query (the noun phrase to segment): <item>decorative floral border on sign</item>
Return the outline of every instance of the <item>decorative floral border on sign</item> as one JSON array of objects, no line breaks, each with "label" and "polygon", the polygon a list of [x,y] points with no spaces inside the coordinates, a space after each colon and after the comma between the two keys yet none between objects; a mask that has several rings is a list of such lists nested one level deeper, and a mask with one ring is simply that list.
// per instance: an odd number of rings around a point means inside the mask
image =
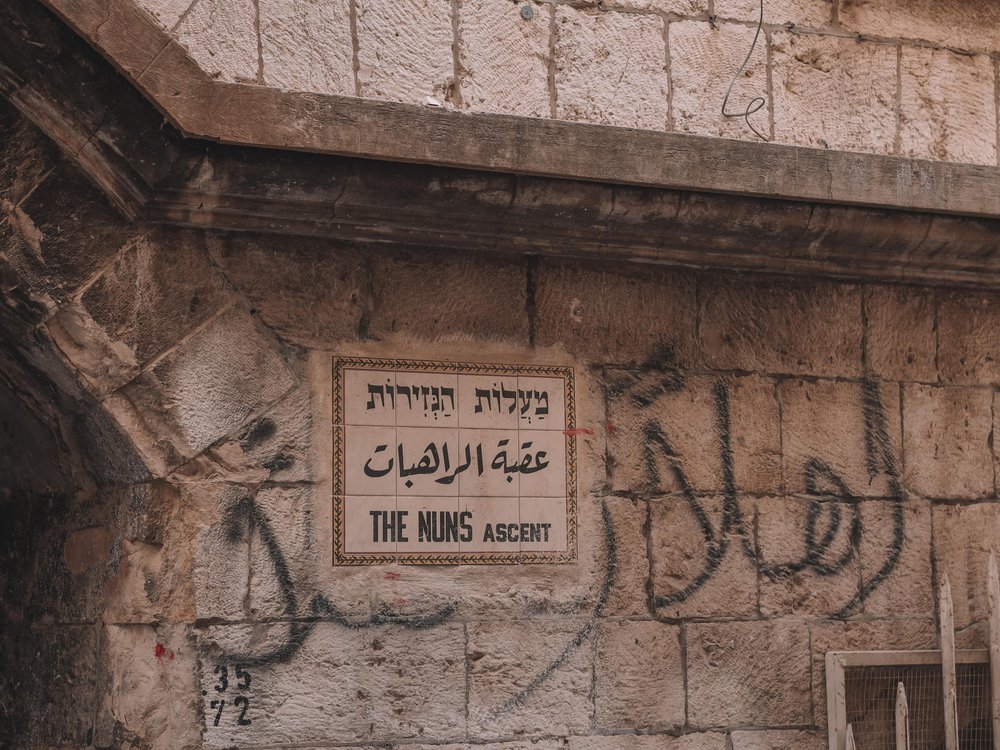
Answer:
[{"label": "decorative floral border on sign", "polygon": [[[577,559],[577,495],[575,374],[572,367],[520,365],[358,357],[334,357],[332,382],[333,420],[333,488],[332,504],[333,548],[332,563],[337,566],[365,566],[395,564],[432,565],[501,565],[574,563]],[[344,370],[349,368],[417,372],[444,372],[457,374],[558,377],[563,380],[565,412],[567,547],[565,551],[542,552],[398,553],[349,553],[345,551],[344,501],[345,489]]]}]

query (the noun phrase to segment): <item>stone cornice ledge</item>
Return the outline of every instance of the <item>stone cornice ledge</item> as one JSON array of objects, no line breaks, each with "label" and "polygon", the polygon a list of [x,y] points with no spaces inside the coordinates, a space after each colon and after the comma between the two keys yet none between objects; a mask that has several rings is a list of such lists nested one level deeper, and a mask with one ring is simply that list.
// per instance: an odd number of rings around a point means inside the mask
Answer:
[{"label": "stone cornice ledge", "polygon": [[[36,0],[5,0],[0,6],[0,93],[54,141],[130,220],[215,230],[319,237],[333,240],[328,251],[337,252],[340,242],[409,248],[418,253],[448,248],[469,252],[531,254],[854,279],[1000,289],[1000,218],[992,192],[972,190],[961,209],[984,216],[960,216],[944,210],[857,206],[864,185],[887,184],[871,174],[874,164],[910,185],[942,179],[954,189],[949,195],[922,189],[928,205],[960,200],[956,191],[969,189],[957,173],[993,174],[988,170],[626,131],[553,122],[462,115],[355,100],[341,113],[329,97],[286,96],[316,105],[304,113],[258,112],[256,119],[280,128],[282,148],[225,144],[180,133],[134,84],[135,79],[166,89],[168,101],[186,102],[206,132],[221,139],[225,129],[211,117],[230,118],[239,142],[255,142],[255,123],[240,120],[227,97],[285,97],[262,89],[212,83],[191,70],[191,87],[167,85],[154,71],[175,71],[192,63],[127,3],[95,1],[75,5],[90,43]],[[636,139],[627,151],[638,169],[648,165],[631,150],[640,139],[652,139],[663,154],[667,143],[703,144],[705,153],[681,148],[672,162],[688,164],[698,185],[707,184],[713,172],[735,182],[741,170],[760,176],[753,190],[686,189],[567,177],[539,176],[540,168],[500,169],[503,159],[526,160],[546,144],[529,142],[536,131],[557,136],[550,159],[566,159],[571,174],[573,148],[600,151],[581,134],[623,135]],[[401,124],[409,112],[421,122],[490,122],[477,151],[489,168],[475,169],[420,163],[432,151],[447,155],[447,143],[434,128],[417,137],[426,152],[412,151],[402,130],[393,135],[389,126],[359,128],[361,107],[388,112]],[[856,159],[854,201],[829,202],[839,182],[831,177],[813,187],[820,199],[794,200],[770,187],[779,173],[755,167],[775,153],[791,154],[785,162],[807,178],[806,154],[817,154],[843,172]],[[353,138],[367,145],[366,157],[390,148],[400,152],[397,161],[309,152],[306,147],[312,121],[317,122],[319,144]],[[133,75],[128,79],[94,50],[96,38],[107,54],[132,61]],[[514,153],[500,147],[502,126],[525,133]],[[609,174],[625,174],[611,144],[605,157]],[[477,140],[449,129],[450,137],[472,149]],[[744,166],[734,169],[724,154],[744,153]],[[559,140],[562,129],[579,143],[574,148]],[[139,20],[126,23],[119,16],[132,13]],[[177,54],[177,66],[165,61]]]},{"label": "stone cornice ledge", "polygon": [[181,46],[130,0],[40,0],[99,50],[140,89],[184,135],[226,143],[537,176],[769,198],[1000,218],[1000,168],[796,147],[501,115],[466,113],[358,98],[283,91],[259,86],[221,82],[208,78]]}]

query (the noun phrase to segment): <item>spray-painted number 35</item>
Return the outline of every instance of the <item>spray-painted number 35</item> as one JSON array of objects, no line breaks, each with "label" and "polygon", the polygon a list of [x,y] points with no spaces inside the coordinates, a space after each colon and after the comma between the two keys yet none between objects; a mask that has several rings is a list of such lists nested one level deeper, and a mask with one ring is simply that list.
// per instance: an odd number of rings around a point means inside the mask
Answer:
[{"label": "spray-painted number 35", "polygon": [[[242,708],[236,720],[237,725],[245,726],[253,723],[247,716],[250,705],[249,697],[240,694],[232,700],[232,705],[237,708]],[[221,696],[230,688],[229,673],[228,666],[219,664],[215,666],[214,673],[218,677],[218,682],[213,689]],[[251,674],[238,664],[235,668],[235,675],[237,682],[233,687],[239,691],[249,690],[251,683]],[[219,726],[223,711],[227,701],[221,697],[210,701],[210,708],[216,710],[212,726]]]}]

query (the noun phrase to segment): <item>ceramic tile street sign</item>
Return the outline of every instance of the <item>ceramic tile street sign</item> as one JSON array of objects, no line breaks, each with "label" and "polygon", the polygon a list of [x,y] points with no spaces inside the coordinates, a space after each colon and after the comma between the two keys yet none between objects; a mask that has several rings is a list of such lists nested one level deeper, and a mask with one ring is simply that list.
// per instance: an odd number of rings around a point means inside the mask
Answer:
[{"label": "ceramic tile street sign", "polygon": [[412,564],[502,564],[570,562],[576,560],[576,489],[574,376],[571,368],[339,357],[333,360],[334,479],[333,484],[333,561],[335,565]]}]

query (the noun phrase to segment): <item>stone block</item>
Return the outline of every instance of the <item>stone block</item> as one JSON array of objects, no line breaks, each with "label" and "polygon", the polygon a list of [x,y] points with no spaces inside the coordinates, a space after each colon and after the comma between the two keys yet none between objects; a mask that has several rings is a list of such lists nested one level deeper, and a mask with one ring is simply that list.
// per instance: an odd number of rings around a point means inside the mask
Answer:
[{"label": "stone block", "polygon": [[551,117],[551,107],[548,76],[549,62],[549,28],[550,6],[532,4],[534,16],[526,20],[521,15],[521,6],[513,3],[497,3],[490,0],[461,0],[459,7],[459,58],[462,72],[461,87],[463,106],[470,110],[537,117]]},{"label": "stone block", "polygon": [[[16,664],[3,664],[18,676],[16,690],[5,694],[5,700],[15,701],[13,705],[5,705],[4,719],[0,719],[0,729],[5,725],[8,713],[12,714],[14,726],[22,735],[19,747],[88,746],[98,698],[97,632],[94,626],[52,626],[20,629],[13,633],[17,649]],[[0,737],[4,741],[14,738]]]},{"label": "stone block", "polygon": [[[781,383],[779,389],[782,411],[784,477],[789,491],[816,496],[852,497],[893,497],[899,488],[899,389],[894,384],[815,380],[789,380]],[[866,411],[871,419],[871,444],[866,423]],[[892,457],[892,472],[887,469],[886,454]],[[881,442],[878,437],[878,422],[884,428]]]},{"label": "stone block", "polygon": [[[205,747],[328,742],[331,738],[348,743],[379,742],[433,737],[443,742],[463,739],[466,680],[463,624],[445,624],[429,629],[407,629],[399,626],[347,628],[336,622],[322,621],[295,632],[286,621],[209,627],[200,634],[201,690],[231,700],[241,694],[250,700],[247,715],[253,725],[237,725],[238,712],[229,713],[229,700],[217,727],[205,697]],[[246,667],[250,674],[250,689],[240,692],[234,672],[235,664],[259,664]],[[230,681],[224,696],[215,689],[220,681],[215,666],[228,666]]]},{"label": "stone block", "polygon": [[142,737],[152,748],[189,747],[200,743],[199,710],[197,695],[195,647],[183,626],[110,625],[105,628],[104,648],[107,655],[109,676],[101,711],[135,736]]},{"label": "stone block", "polygon": [[809,625],[812,651],[812,705],[815,724],[821,727],[827,726],[827,710],[825,657],[828,651],[909,650],[938,648],[938,636],[933,619],[900,619],[857,621],[815,621]]},{"label": "stone block", "polygon": [[[734,505],[720,497],[698,497],[693,506],[681,496],[650,501],[653,599],[658,615],[673,618],[746,617],[756,615],[758,610],[757,568],[754,559],[755,512],[753,499],[741,499]],[[710,560],[710,549],[724,547],[720,562]],[[711,527],[711,537],[707,540],[702,520]]]},{"label": "stone block", "polygon": [[358,78],[361,96],[420,104],[424,104],[426,97],[433,97],[442,103],[451,100],[454,77],[452,10],[450,0],[426,0],[405,6],[391,0],[358,0],[357,5]]},{"label": "stone block", "polygon": [[264,81],[266,85],[283,89],[352,96],[356,94],[349,4],[348,0],[324,0],[320,2],[272,0],[259,0],[261,49]]},{"label": "stone block", "polygon": [[938,338],[940,371],[941,379],[949,383],[1000,384],[1000,343],[996,339],[996,332],[1000,323],[1000,296],[981,292],[962,292],[958,293],[942,293],[939,298],[939,329]]},{"label": "stone block", "polygon": [[314,348],[329,348],[340,342],[357,340],[360,321],[366,306],[365,294],[366,278],[363,253],[349,247],[331,247],[329,243],[297,238],[270,237],[263,239],[241,235],[225,238],[209,238],[208,244],[212,256],[230,280],[252,303],[261,320],[278,336],[299,346]]},{"label": "stone block", "polygon": [[[779,25],[793,25],[797,27],[825,28],[829,26],[832,18],[833,0],[767,0],[764,5],[764,23]],[[759,0],[714,0],[714,14],[720,18],[756,23],[760,13]]]},{"label": "stone block", "polygon": [[685,271],[647,267],[640,271],[629,268],[614,269],[577,262],[547,261],[539,265],[535,279],[535,344],[541,346],[559,346],[586,362],[632,364],[648,362],[655,368],[695,364],[699,358],[695,336],[696,314],[694,276]]},{"label": "stone block", "polygon": [[0,110],[0,203],[9,204],[11,209],[19,205],[42,180],[50,166],[59,159],[59,152],[55,144],[44,136],[41,131],[11,105],[5,101]]},{"label": "stone block", "polygon": [[[780,142],[810,147],[885,154],[894,153],[897,114],[896,105],[897,69],[896,48],[890,45],[862,42],[850,37],[800,35],[784,32],[776,32],[771,35],[773,107],[775,113],[774,138]],[[893,28],[891,22],[883,28]]]},{"label": "stone block", "polygon": [[839,612],[857,597],[859,589],[860,561],[856,542],[852,537],[855,519],[856,506],[850,503],[828,500],[812,501],[797,497],[772,498],[758,499],[757,540],[761,562],[760,607],[764,616],[793,615],[829,616]]},{"label": "stone block", "polygon": [[647,517],[647,503],[620,498],[608,498],[606,502],[611,516],[617,545],[617,566],[615,579],[604,614],[637,617],[649,617],[646,586],[649,579],[649,566],[644,528]]},{"label": "stone block", "polygon": [[[197,234],[164,230],[141,238],[130,244],[86,290],[81,299],[82,313],[89,316],[102,332],[87,332],[85,323],[70,320],[71,311],[61,317],[62,328],[72,336],[77,330],[83,335],[73,344],[85,350],[95,338],[113,346],[120,343],[126,347],[122,363],[115,369],[128,373],[128,365],[135,363],[140,369],[222,309],[231,299],[224,280],[208,261]],[[107,392],[122,383],[102,379],[100,369],[81,357],[74,360],[102,392]]]},{"label": "stone block", "polygon": [[852,285],[821,282],[798,283],[783,279],[760,279],[715,275],[702,278],[700,292],[700,337],[707,362],[714,368],[809,375],[814,377],[859,375],[861,371],[862,320],[859,288]]},{"label": "stone block", "polygon": [[899,504],[885,501],[864,502],[860,504],[863,529],[860,547],[863,588],[872,590],[866,596],[863,607],[865,615],[882,617],[931,616],[935,610],[935,599],[931,559],[932,539],[931,509],[929,503],[913,498]]},{"label": "stone block", "polygon": [[705,733],[692,733],[674,737],[663,735],[642,735],[622,734],[606,736],[573,736],[568,738],[568,750],[727,750],[726,734],[718,732],[707,732]]},{"label": "stone block", "polygon": [[658,16],[596,11],[559,5],[556,9],[556,109],[558,118],[627,127],[661,130],[666,129],[668,87],[663,19]]},{"label": "stone block", "polygon": [[931,42],[938,45],[968,50],[1000,51],[1000,30],[994,22],[993,8],[986,4],[968,3],[961,0],[892,0],[876,3],[865,0],[845,0],[840,4],[839,21],[849,31],[867,35],[884,36],[889,28],[893,37]]},{"label": "stone block", "polygon": [[139,0],[139,5],[152,15],[161,27],[166,30],[172,30],[182,16],[191,6],[191,0]]},{"label": "stone block", "polygon": [[34,299],[51,309],[64,303],[108,264],[131,239],[139,233],[133,226],[121,220],[102,194],[69,162],[60,160],[41,183],[22,201],[20,206],[8,214],[8,220],[16,232],[15,240],[3,250],[4,257]]},{"label": "stone block", "polygon": [[[661,373],[637,373],[630,371],[611,371],[608,377],[608,388],[611,395],[609,420],[613,427],[609,434],[612,469],[612,485],[615,490],[652,494],[680,491],[685,482],[696,491],[719,492],[726,490],[722,442],[728,438],[735,488],[749,492],[773,492],[781,490],[781,429],[774,381],[756,376],[717,378],[702,376],[668,378]],[[669,462],[664,449],[649,439],[648,430],[656,430],[665,438],[673,454]],[[723,430],[719,415],[728,404],[729,430]],[[646,457],[651,449],[656,462],[650,465]]]},{"label": "stone block", "polygon": [[447,255],[429,259],[412,256],[379,255],[375,261],[373,284],[373,306],[368,331],[369,336],[379,338],[411,339],[420,341],[463,340],[491,341],[528,344],[527,285],[525,268],[522,263],[502,260],[491,261],[465,255]]},{"label": "stone block", "polygon": [[682,727],[685,722],[684,669],[678,627],[657,622],[602,621],[598,629],[594,687],[595,703],[595,727],[606,730],[670,731]]},{"label": "stone block", "polygon": [[[575,645],[578,635],[587,624],[584,620],[533,620],[506,622],[481,622],[468,625],[469,697],[468,711],[470,735],[475,738],[521,734],[561,735],[586,731],[591,725],[591,698],[593,646],[589,637]],[[542,684],[539,680],[543,674],[549,676]]]},{"label": "stone block", "polygon": [[690,726],[699,727],[750,725],[761,727],[806,724],[811,719],[809,636],[805,624],[787,620],[691,624],[686,627],[688,675],[688,718]]},{"label": "stone block", "polygon": [[[669,41],[672,127],[676,131],[702,135],[757,139],[756,135],[748,128],[743,116],[727,117],[722,114],[721,105],[730,83],[750,49],[756,30],[748,26],[704,21],[681,21],[669,24]],[[733,87],[727,106],[727,112],[744,112],[757,97],[768,98],[767,63],[767,41],[763,33],[758,41],[751,59]],[[766,135],[770,133],[769,108],[764,106],[749,118],[755,128]]]},{"label": "stone block", "polygon": [[174,31],[175,38],[188,52],[205,74],[212,78],[227,81],[249,83],[258,83],[260,71],[258,51],[258,36],[255,24],[257,13],[254,0],[204,0],[191,6],[190,10]]},{"label": "stone block", "polygon": [[903,46],[901,61],[900,139],[902,154],[914,158],[991,165],[997,164],[997,123],[994,67],[992,59],[985,55],[959,55],[948,50]]},{"label": "stone block", "polygon": [[[960,506],[936,505],[933,511],[934,535],[934,558],[938,585],[948,576],[952,590],[956,630],[988,617],[986,588],[989,553],[998,546],[996,541],[1000,532],[1000,505],[986,503]],[[934,597],[936,603],[938,594],[935,590]]]},{"label": "stone block", "polygon": [[890,380],[933,381],[937,379],[937,337],[936,304],[933,294],[924,288],[894,286],[868,286],[864,292],[866,323],[865,351],[868,366],[874,375]]},{"label": "stone block", "polygon": [[242,452],[251,461],[267,470],[270,478],[275,481],[311,481],[315,479],[311,459],[313,417],[318,405],[314,403],[308,385],[302,385],[265,414],[252,422],[239,434],[237,441]]},{"label": "stone block", "polygon": [[218,317],[147,371],[104,402],[133,438],[147,462],[160,468],[175,467],[241,427],[250,418],[291,390],[295,383],[294,377],[272,340],[244,310],[236,308]]},{"label": "stone block", "polygon": [[826,750],[828,746],[828,739],[825,732],[790,730],[766,730],[764,731],[735,731],[731,733],[732,750]]},{"label": "stone block", "polygon": [[993,459],[991,446],[993,425],[992,407],[993,395],[988,389],[953,387],[941,387],[913,384],[905,386],[903,398],[903,444],[905,455],[904,484],[909,491],[928,498],[974,499],[994,495]]}]

